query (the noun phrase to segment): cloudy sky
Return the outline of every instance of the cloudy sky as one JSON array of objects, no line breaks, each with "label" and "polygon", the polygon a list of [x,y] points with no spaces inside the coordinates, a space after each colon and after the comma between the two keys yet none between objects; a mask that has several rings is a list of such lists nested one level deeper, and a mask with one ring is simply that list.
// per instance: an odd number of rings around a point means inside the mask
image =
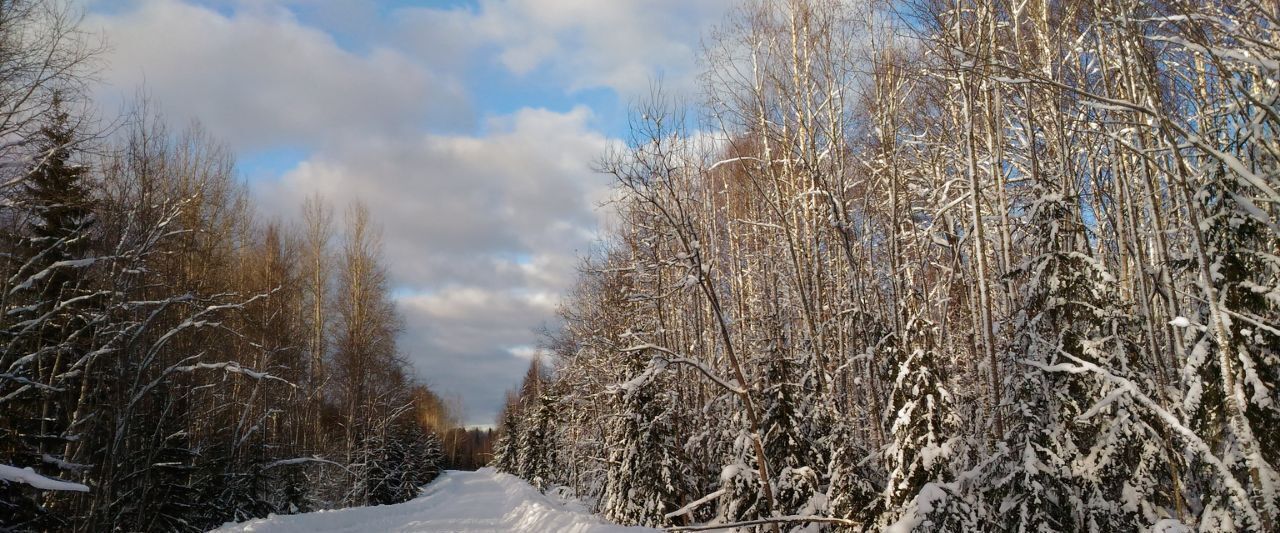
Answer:
[{"label": "cloudy sky", "polygon": [[540,325],[551,323],[559,296],[573,281],[576,258],[590,247],[603,214],[596,206],[607,195],[608,181],[590,170],[591,162],[626,131],[626,107],[658,78],[674,92],[694,92],[700,35],[723,17],[731,0],[86,0],[88,29],[104,33],[111,48],[95,99],[108,111],[132,99],[141,86],[157,101],[170,121],[180,125],[195,118],[234,151],[265,216],[293,220],[302,198],[316,191],[336,200],[364,199],[384,228],[390,271],[407,328],[401,344],[423,380],[445,394],[462,399],[467,424],[491,424],[505,391],[523,375]]}]

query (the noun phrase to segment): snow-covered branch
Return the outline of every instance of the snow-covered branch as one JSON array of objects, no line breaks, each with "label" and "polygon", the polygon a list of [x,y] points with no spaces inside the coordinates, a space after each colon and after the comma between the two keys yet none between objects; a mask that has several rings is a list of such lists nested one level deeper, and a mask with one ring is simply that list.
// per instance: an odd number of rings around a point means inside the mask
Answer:
[{"label": "snow-covered branch", "polygon": [[808,516],[793,515],[743,521],[720,524],[713,524],[670,527],[667,531],[706,531],[727,530],[750,526],[781,524],[830,524],[858,528],[864,526],[861,522],[845,519],[812,515]]},{"label": "snow-covered branch", "polygon": [[665,348],[652,344],[642,344],[621,349],[625,353],[652,351],[660,352],[653,358],[664,360],[668,363],[686,365],[695,369],[721,387],[738,395],[747,394],[746,390],[717,375],[715,371],[700,362],[681,355]]},{"label": "snow-covered branch", "polygon": [[26,484],[40,490],[86,492],[90,490],[88,486],[81,484],[54,479],[35,473],[31,467],[21,468],[0,464],[0,481]]}]

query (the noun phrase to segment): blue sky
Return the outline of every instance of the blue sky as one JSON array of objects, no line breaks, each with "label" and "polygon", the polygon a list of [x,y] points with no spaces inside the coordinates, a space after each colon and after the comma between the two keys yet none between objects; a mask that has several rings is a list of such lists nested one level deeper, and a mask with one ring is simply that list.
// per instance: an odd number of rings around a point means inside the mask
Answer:
[{"label": "blue sky", "polygon": [[467,424],[491,424],[506,391],[523,375],[539,325],[554,323],[555,305],[574,281],[577,258],[591,247],[605,214],[595,207],[609,195],[608,179],[591,171],[592,162],[626,134],[627,108],[659,77],[670,92],[695,99],[699,38],[726,14],[732,0],[388,0],[85,0],[87,30],[102,32],[109,45],[95,98],[108,117],[143,88],[177,127],[195,121],[234,150],[264,218],[295,221],[302,198],[320,191],[341,211],[354,198],[366,202],[383,228],[394,294],[407,323],[401,346],[425,382],[464,405]]}]

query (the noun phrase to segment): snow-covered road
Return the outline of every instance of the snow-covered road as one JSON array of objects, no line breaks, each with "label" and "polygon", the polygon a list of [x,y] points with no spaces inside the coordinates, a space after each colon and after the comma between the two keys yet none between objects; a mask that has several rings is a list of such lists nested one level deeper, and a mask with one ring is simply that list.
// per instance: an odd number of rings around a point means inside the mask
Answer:
[{"label": "snow-covered road", "polygon": [[642,533],[656,530],[607,524],[574,502],[564,502],[544,495],[520,479],[487,468],[474,472],[448,471],[425,488],[423,495],[411,501],[395,505],[364,507],[269,518],[224,526],[216,532],[296,533],[415,532],[614,533]]}]

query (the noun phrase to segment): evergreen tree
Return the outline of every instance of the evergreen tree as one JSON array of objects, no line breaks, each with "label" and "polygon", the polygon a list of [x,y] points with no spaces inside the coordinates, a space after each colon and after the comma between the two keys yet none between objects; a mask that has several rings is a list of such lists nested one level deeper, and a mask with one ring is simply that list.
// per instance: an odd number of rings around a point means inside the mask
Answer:
[{"label": "evergreen tree", "polygon": [[424,428],[415,421],[396,421],[384,435],[370,437],[380,442],[370,442],[365,448],[370,451],[367,461],[365,479],[369,503],[376,505],[394,504],[409,500],[417,496],[421,487],[435,478],[439,473],[442,459],[441,444],[438,437]]},{"label": "evergreen tree", "polygon": [[1000,454],[999,460],[980,487],[988,507],[999,512],[1000,530],[1011,532],[1043,532],[1071,530],[1074,525],[1072,500],[1079,501],[1069,481],[1068,461],[1074,451],[1063,449],[1064,430],[1049,413],[1054,404],[1049,401],[1052,392],[1043,373],[1024,371],[1011,374],[1012,390],[1008,396],[1013,408],[1006,418],[1006,436],[997,446],[996,452]]},{"label": "evergreen tree", "polygon": [[872,454],[858,444],[861,439],[856,438],[854,430],[846,421],[834,421],[835,426],[828,437],[828,445],[832,451],[826,475],[829,482],[827,490],[828,511],[831,516],[863,523],[871,523],[877,518],[884,506],[881,496],[883,490],[873,469],[878,462],[865,460]]},{"label": "evergreen tree", "polygon": [[730,523],[757,519],[765,516],[767,503],[763,497],[763,484],[757,471],[753,466],[755,462],[755,453],[751,443],[752,437],[747,430],[739,430],[736,437],[732,441],[733,445],[726,465],[722,468],[719,479],[720,489],[725,492],[718,499],[718,511],[717,522]]},{"label": "evergreen tree", "polygon": [[[7,239],[14,253],[5,255],[10,263],[8,314],[2,318],[0,372],[20,377],[15,388],[0,382],[0,395],[9,396],[0,412],[0,463],[47,472],[52,466],[71,464],[63,460],[63,450],[75,437],[66,433],[79,381],[72,368],[93,349],[94,329],[100,318],[88,273],[93,263],[93,200],[85,168],[73,161],[77,133],[56,94],[51,122],[40,130],[32,165],[27,172],[14,202],[23,222]],[[29,487],[0,482],[0,513],[0,525],[38,524],[55,529],[62,519],[54,514],[46,514]],[[74,475],[80,472],[72,469],[52,475]]]},{"label": "evergreen tree", "polygon": [[1070,204],[1061,194],[1042,193],[1032,205],[1027,216],[1043,251],[1019,268],[1027,277],[1024,290],[1025,314],[1016,327],[1020,334],[1018,346],[1025,347],[1026,359],[1014,362],[1027,369],[1012,375],[1014,410],[1002,450],[1008,454],[991,484],[995,509],[1017,508],[1017,520],[1006,522],[1007,530],[1022,531],[1071,529],[1085,531],[1139,530],[1148,527],[1158,519],[1156,490],[1169,481],[1160,450],[1161,434],[1153,428],[1148,414],[1112,378],[1127,379],[1144,390],[1154,389],[1136,369],[1134,358],[1140,351],[1135,342],[1127,311],[1118,304],[1113,278],[1101,264],[1074,248],[1080,244],[1070,219]]},{"label": "evergreen tree", "polygon": [[516,468],[519,461],[519,452],[516,444],[518,440],[520,428],[519,419],[519,401],[514,395],[508,395],[507,402],[501,412],[497,438],[494,444],[494,453],[491,465],[498,471],[512,474],[516,474]]},{"label": "evergreen tree", "polygon": [[[1280,464],[1280,332],[1270,326],[1280,322],[1280,261],[1274,252],[1280,248],[1280,234],[1267,228],[1266,214],[1244,208],[1246,189],[1225,169],[1215,168],[1197,196],[1207,214],[1202,223],[1212,285],[1219,297],[1219,306],[1229,317],[1220,330],[1206,305],[1200,305],[1196,328],[1187,323],[1192,348],[1181,372],[1185,391],[1183,404],[1191,425],[1209,444],[1226,449],[1234,471],[1243,485],[1252,485],[1256,508],[1280,505],[1280,479],[1276,479],[1275,466]],[[1196,478],[1191,480],[1205,495],[1204,514],[1217,527],[1249,527],[1250,521],[1222,484],[1221,473],[1193,456],[1189,465]],[[1228,394],[1244,402],[1247,435],[1242,435],[1229,421]],[[1245,457],[1242,439],[1253,439],[1260,456]],[[1229,362],[1230,380],[1224,379],[1223,359]],[[1228,380],[1236,385],[1233,391],[1223,389]],[[1251,479],[1251,469],[1258,474],[1257,482]],[[1234,353],[1222,354],[1225,344]]]},{"label": "evergreen tree", "polygon": [[557,446],[555,435],[557,421],[556,406],[556,395],[546,392],[531,399],[531,403],[527,406],[529,415],[520,431],[516,442],[518,461],[516,465],[516,474],[543,491],[557,479],[555,468],[557,457]]},{"label": "evergreen tree", "polygon": [[887,509],[902,509],[928,483],[942,483],[950,480],[952,463],[958,455],[957,450],[959,421],[955,412],[954,401],[942,378],[943,373],[933,340],[936,326],[923,319],[914,318],[905,326],[906,348],[897,361],[897,374],[892,387],[890,407],[893,411],[885,420],[891,422],[888,432],[892,437],[884,453],[889,476],[882,496]]},{"label": "evergreen tree", "polygon": [[[1173,505],[1169,496],[1173,489],[1164,448],[1165,440],[1149,411],[1140,405],[1117,384],[1094,373],[1074,375],[1076,396],[1082,400],[1094,402],[1092,406],[1081,404],[1084,410],[1072,424],[1081,453],[1073,462],[1073,473],[1083,490],[1084,527],[1094,532],[1147,530],[1166,514]],[[1128,341],[1128,320],[1111,307],[1103,324],[1107,329],[1094,332],[1093,338],[1082,340],[1080,358],[1099,367],[1114,376],[1138,384],[1145,390],[1157,390],[1143,379],[1144,374],[1128,364],[1131,356],[1142,350]]]},{"label": "evergreen tree", "polygon": [[985,499],[990,507],[1001,511],[1003,531],[1017,532],[1074,530],[1078,528],[1083,510],[1080,491],[1072,477],[1070,462],[1079,452],[1068,425],[1070,420],[1080,413],[1069,389],[1071,378],[1044,370],[1061,359],[1060,350],[1078,347],[1078,337],[1071,333],[1071,319],[1085,309],[1073,303],[1083,294],[1092,290],[1090,278],[1081,276],[1081,268],[1092,266],[1068,245],[1074,236],[1068,223],[1070,206],[1061,194],[1042,190],[1028,211],[1029,225],[1038,240],[1034,249],[1041,252],[1020,266],[1016,274],[1027,277],[1021,297],[1021,310],[1012,327],[1018,334],[1010,357],[1011,369],[1006,378],[1007,395],[1012,405],[1004,436],[996,448],[1002,457],[983,485]]},{"label": "evergreen tree", "polygon": [[809,409],[817,410],[820,406],[807,397],[799,366],[776,340],[762,349],[765,360],[760,363],[765,370],[760,403],[764,412],[761,418],[764,449],[774,476],[775,500],[779,512],[785,515],[799,514],[820,492],[816,467],[821,462],[813,439],[806,430],[813,421]]},{"label": "evergreen tree", "polygon": [[1142,391],[1160,392],[1150,377],[1158,370],[1142,364],[1136,328],[1128,310],[1119,303],[1114,279],[1101,264],[1080,253],[1056,256],[1045,271],[1054,281],[1042,280],[1057,286],[1052,320],[1060,327],[1055,363],[1077,368],[1084,364],[1096,366],[1096,371],[1052,374],[1050,382],[1065,383],[1065,392],[1060,398],[1077,454],[1071,462],[1071,474],[1081,494],[1082,531],[1137,531],[1149,529],[1173,504],[1160,490],[1172,484],[1163,449],[1165,441],[1150,410],[1138,404],[1131,391],[1126,391],[1115,379],[1125,380]]},{"label": "evergreen tree", "polygon": [[618,390],[617,398],[619,415],[611,420],[605,434],[609,463],[601,497],[601,510],[606,518],[619,523],[655,527],[669,526],[671,521],[664,516],[680,508],[682,499],[693,491],[688,462],[677,439],[679,412],[671,391],[672,384],[665,371],[646,382]]},{"label": "evergreen tree", "polygon": [[766,369],[761,403],[764,413],[761,420],[765,453],[778,468],[789,467],[797,468],[810,465],[815,458],[815,450],[802,431],[802,420],[805,416],[801,403],[802,395],[800,379],[796,372],[797,366],[786,354],[771,348],[762,366]]}]

